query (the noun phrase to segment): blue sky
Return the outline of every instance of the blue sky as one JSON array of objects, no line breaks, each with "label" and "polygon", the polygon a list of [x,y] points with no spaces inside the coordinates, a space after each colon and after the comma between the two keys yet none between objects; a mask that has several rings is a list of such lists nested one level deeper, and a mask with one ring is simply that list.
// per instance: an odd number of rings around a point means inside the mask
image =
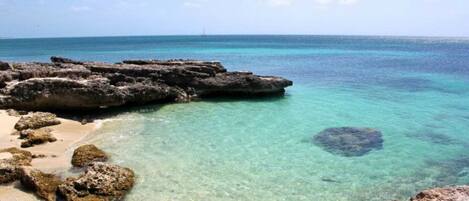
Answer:
[{"label": "blue sky", "polygon": [[159,0],[0,0],[0,37],[44,37],[89,36],[142,35],[174,35],[201,34],[205,26],[207,34],[303,34],[362,35],[400,35],[423,36],[469,36],[469,0],[463,0],[169,0],[165,1]]}]

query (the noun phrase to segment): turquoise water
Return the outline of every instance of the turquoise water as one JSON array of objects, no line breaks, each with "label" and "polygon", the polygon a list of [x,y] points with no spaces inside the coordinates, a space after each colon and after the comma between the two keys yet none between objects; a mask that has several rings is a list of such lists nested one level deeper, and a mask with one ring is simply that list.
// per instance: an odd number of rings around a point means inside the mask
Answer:
[{"label": "turquoise water", "polygon": [[[222,61],[229,70],[250,70],[259,74],[278,75],[294,80],[294,86],[288,89],[285,97],[248,99],[214,99],[183,104],[153,105],[128,109],[106,121],[89,141],[111,153],[113,162],[133,168],[138,176],[137,185],[126,200],[331,200],[403,200],[425,188],[455,184],[469,184],[469,40],[453,38],[346,37],[338,36],[213,36],[205,37],[139,37],[0,40],[0,60],[21,61],[45,61],[51,55],[63,55],[78,59],[116,61],[126,58],[191,58]],[[329,153],[311,143],[311,137],[326,128],[343,126],[372,127],[383,132],[383,149],[373,151],[361,157],[345,157]]]}]

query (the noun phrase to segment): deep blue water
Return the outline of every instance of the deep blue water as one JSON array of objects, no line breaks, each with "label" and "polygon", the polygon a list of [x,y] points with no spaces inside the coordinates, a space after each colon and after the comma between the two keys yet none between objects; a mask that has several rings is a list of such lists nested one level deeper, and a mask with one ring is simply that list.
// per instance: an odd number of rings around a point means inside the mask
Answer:
[{"label": "deep blue water", "polygon": [[[154,105],[129,110],[105,122],[100,130],[89,141],[97,144],[112,154],[113,162],[132,167],[138,173],[138,183],[127,200],[353,200],[404,200],[420,190],[431,187],[469,183],[469,38],[452,38],[333,36],[161,36],[157,37],[122,37],[0,40],[0,60],[13,61],[48,61],[49,56],[56,55],[77,59],[116,62],[125,59],[161,59],[184,58],[222,61],[228,70],[249,70],[259,74],[283,76],[294,81],[294,86],[288,89],[285,98],[276,98],[241,100],[214,99],[186,104]],[[310,138],[324,129],[342,126],[372,127],[381,131],[384,139],[383,148],[359,157],[346,157],[330,153],[312,143]]]}]

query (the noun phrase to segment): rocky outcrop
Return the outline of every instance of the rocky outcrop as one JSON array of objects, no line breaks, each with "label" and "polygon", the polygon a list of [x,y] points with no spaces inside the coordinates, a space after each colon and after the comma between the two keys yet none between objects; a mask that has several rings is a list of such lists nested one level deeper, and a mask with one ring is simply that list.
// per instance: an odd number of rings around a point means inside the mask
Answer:
[{"label": "rocky outcrop", "polygon": [[468,201],[469,199],[469,186],[459,186],[459,187],[437,188],[428,190],[421,192],[414,197],[409,200],[412,201]]},{"label": "rocky outcrop", "polygon": [[11,68],[9,64],[5,62],[0,61],[0,71],[10,70]]},{"label": "rocky outcrop", "polygon": [[348,157],[355,156],[362,156],[374,149],[381,149],[383,145],[383,141],[381,132],[377,130],[369,128],[341,127],[339,128],[330,128],[326,129],[313,137],[313,142],[327,151],[336,154]]},{"label": "rocky outcrop", "polygon": [[38,196],[48,201],[56,201],[56,192],[59,185],[63,183],[56,175],[44,173],[38,170],[33,169],[29,167],[23,167],[19,169],[19,176],[21,183],[25,188],[34,192]]},{"label": "rocky outcrop", "polygon": [[0,91],[0,108],[12,108],[34,110],[59,109],[90,109],[112,107],[133,104],[144,104],[152,102],[171,101],[185,102],[205,96],[217,95],[244,96],[254,96],[276,94],[283,94],[286,87],[292,85],[291,81],[279,77],[265,76],[259,76],[245,72],[229,72],[218,62],[207,62],[188,60],[171,60],[167,61],[153,60],[127,60],[120,63],[113,64],[94,62],[83,62],[57,57],[51,57],[52,63],[12,63],[13,68],[1,72],[5,74],[4,85]]},{"label": "rocky outcrop", "polygon": [[54,142],[58,140],[51,134],[51,130],[47,128],[41,128],[43,129],[33,130],[31,129],[20,131],[20,139],[26,140],[21,143],[21,147],[25,148],[35,146],[33,145],[38,145],[43,144],[49,142]]},{"label": "rocky outcrop", "polygon": [[36,129],[49,126],[57,125],[61,123],[57,118],[55,114],[42,112],[37,112],[27,116],[22,116],[19,121],[15,124],[15,129],[19,131],[25,130],[28,129]]},{"label": "rocky outcrop", "polygon": [[22,150],[15,148],[8,148],[6,149],[1,149],[0,152],[0,184],[9,183],[14,181],[18,179],[19,174],[18,172],[18,168],[22,166],[28,166],[32,165],[30,164],[32,160],[32,155],[30,152]]},{"label": "rocky outcrop", "polygon": [[84,145],[79,147],[74,151],[71,162],[73,166],[78,167],[83,167],[93,162],[104,162],[108,160],[108,157],[106,153],[98,148],[94,145]]},{"label": "rocky outcrop", "polygon": [[64,197],[66,201],[89,200],[121,200],[129,190],[133,187],[135,180],[133,171],[129,169],[114,165],[97,162],[87,167],[86,172],[77,178],[67,178],[64,184],[59,185],[58,189],[60,194]]}]

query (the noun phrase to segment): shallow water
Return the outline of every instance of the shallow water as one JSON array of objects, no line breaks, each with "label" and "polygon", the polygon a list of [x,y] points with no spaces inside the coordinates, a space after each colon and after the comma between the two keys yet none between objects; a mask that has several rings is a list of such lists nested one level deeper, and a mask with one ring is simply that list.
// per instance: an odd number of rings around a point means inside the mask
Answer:
[{"label": "shallow water", "polygon": [[[283,76],[293,80],[295,85],[288,89],[285,97],[248,99],[213,99],[185,104],[154,105],[130,109],[112,118],[89,140],[111,153],[113,162],[133,168],[138,176],[138,183],[127,200],[354,200],[404,200],[418,191],[426,188],[451,184],[469,184],[469,39],[373,37],[309,36],[211,36],[206,37],[133,37],[109,38],[57,39],[0,40],[0,60],[12,60],[16,61],[37,60],[45,61],[49,55],[63,55],[79,59],[117,61],[126,58],[191,58],[221,60],[229,70],[251,70],[257,73]],[[384,141],[383,148],[359,157],[346,157],[329,153],[311,143],[311,137],[326,128],[343,126],[370,127],[382,131]]]}]

